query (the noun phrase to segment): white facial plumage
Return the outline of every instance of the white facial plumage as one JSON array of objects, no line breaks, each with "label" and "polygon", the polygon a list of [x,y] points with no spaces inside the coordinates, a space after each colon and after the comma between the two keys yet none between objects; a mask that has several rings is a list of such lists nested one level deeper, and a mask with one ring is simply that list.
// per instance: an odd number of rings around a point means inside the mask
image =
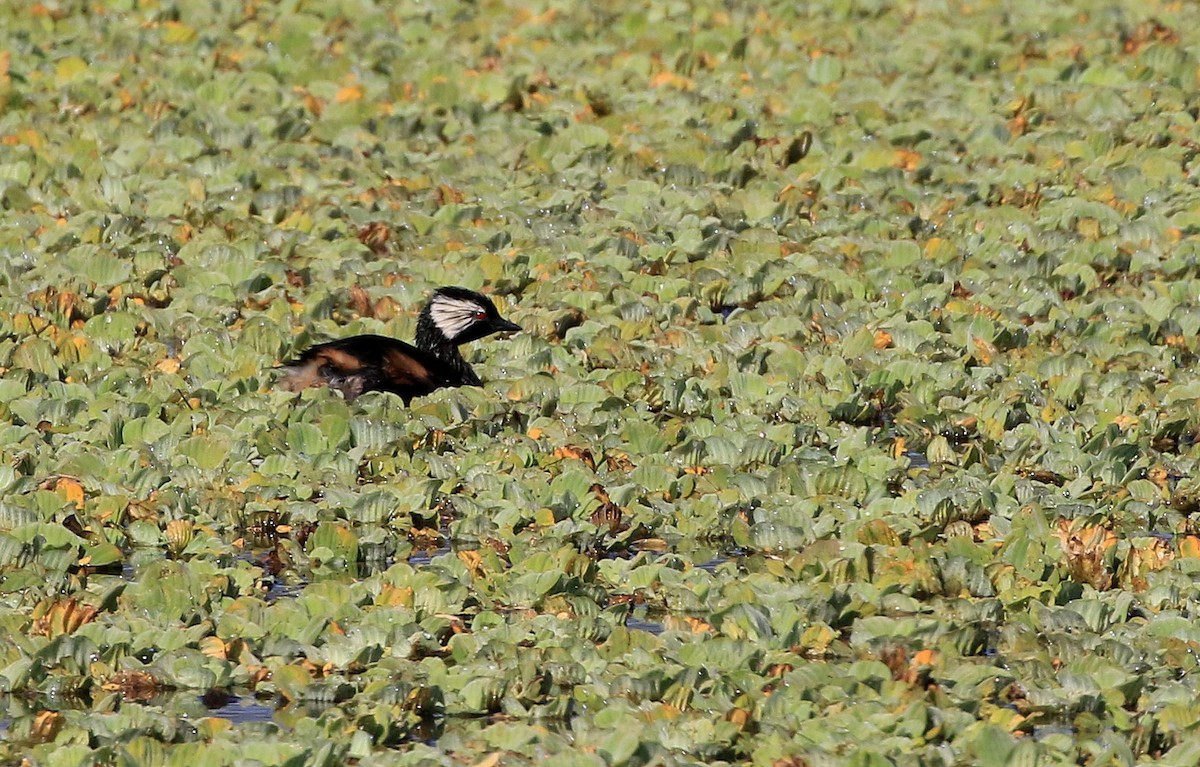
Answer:
[{"label": "white facial plumage", "polygon": [[484,308],[474,301],[454,298],[442,295],[434,296],[430,309],[430,315],[434,323],[447,339],[452,340],[464,332],[473,324],[478,321],[480,312],[486,314]]}]

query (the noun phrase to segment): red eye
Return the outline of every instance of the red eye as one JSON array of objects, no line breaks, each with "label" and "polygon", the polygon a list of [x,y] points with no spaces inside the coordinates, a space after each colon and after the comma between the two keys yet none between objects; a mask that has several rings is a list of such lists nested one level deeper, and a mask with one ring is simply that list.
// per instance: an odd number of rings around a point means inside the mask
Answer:
[{"label": "red eye", "polygon": [[474,315],[474,319],[479,320],[487,320],[487,313],[481,310],[477,310]]}]

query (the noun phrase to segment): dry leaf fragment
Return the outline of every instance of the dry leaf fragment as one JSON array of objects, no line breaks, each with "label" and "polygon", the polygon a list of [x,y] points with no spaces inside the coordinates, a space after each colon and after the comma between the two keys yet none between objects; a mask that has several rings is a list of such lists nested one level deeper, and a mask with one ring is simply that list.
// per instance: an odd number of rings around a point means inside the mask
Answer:
[{"label": "dry leaf fragment", "polygon": [[389,252],[388,244],[391,237],[391,230],[387,225],[381,222],[372,222],[359,229],[357,236],[360,242],[364,245],[373,253],[378,256],[385,256]]},{"label": "dry leaf fragment", "polygon": [[55,487],[55,491],[65,496],[66,500],[73,502],[78,509],[82,509],[84,504],[84,490],[81,484],[74,479],[68,478],[59,478],[56,483]]},{"label": "dry leaf fragment", "polygon": [[1101,591],[1111,588],[1113,584],[1113,575],[1105,561],[1107,551],[1117,544],[1117,537],[1107,528],[1100,526],[1087,526],[1073,530],[1070,520],[1058,519],[1056,535],[1059,539],[1065,556],[1068,573],[1075,582],[1088,584]]},{"label": "dry leaf fragment", "polygon": [[30,735],[30,739],[37,743],[48,743],[54,740],[61,728],[64,720],[63,715],[58,712],[43,710],[35,716]]},{"label": "dry leaf fragment", "polygon": [[336,103],[345,103],[362,100],[365,92],[363,87],[358,84],[343,86],[335,96]]},{"label": "dry leaf fragment", "polygon": [[595,471],[595,461],[590,451],[586,449],[570,445],[558,447],[554,453],[554,457],[560,460],[567,459],[579,460],[589,467],[589,469]]},{"label": "dry leaf fragment", "polygon": [[224,641],[218,637],[214,636],[209,636],[200,640],[199,647],[201,653],[209,657],[220,660],[224,660],[228,659],[228,650]]},{"label": "dry leaf fragment", "polygon": [[352,310],[362,317],[374,317],[374,306],[366,290],[356,284],[350,288],[350,303]]},{"label": "dry leaf fragment", "polygon": [[1186,536],[1179,540],[1179,557],[1200,557],[1200,537],[1196,536]]},{"label": "dry leaf fragment", "polygon": [[710,633],[714,631],[712,625],[700,619],[689,616],[684,618],[684,621],[687,625],[690,631],[697,634],[706,633]]},{"label": "dry leaf fragment", "polygon": [[111,692],[119,692],[126,700],[135,701],[143,701],[151,699],[162,690],[163,686],[159,680],[149,673],[137,670],[126,670],[115,673],[102,685],[102,689]]},{"label": "dry leaf fragment", "polygon": [[479,552],[474,550],[461,550],[457,552],[457,556],[467,569],[473,579],[483,578],[486,573],[482,565],[482,558]]},{"label": "dry leaf fragment", "polygon": [[974,348],[973,353],[974,358],[982,365],[987,365],[991,364],[995,357],[997,351],[994,345],[979,336],[974,336],[972,339]]},{"label": "dry leaf fragment", "polygon": [[615,534],[620,529],[623,517],[623,513],[620,507],[616,504],[610,501],[604,503],[591,514],[590,521],[598,527],[603,528],[607,527],[609,534]]},{"label": "dry leaf fragment", "polygon": [[49,603],[43,601],[34,610],[33,615],[34,619],[30,634],[52,637],[72,634],[83,625],[94,620],[99,609],[91,605],[82,605],[74,597]]}]

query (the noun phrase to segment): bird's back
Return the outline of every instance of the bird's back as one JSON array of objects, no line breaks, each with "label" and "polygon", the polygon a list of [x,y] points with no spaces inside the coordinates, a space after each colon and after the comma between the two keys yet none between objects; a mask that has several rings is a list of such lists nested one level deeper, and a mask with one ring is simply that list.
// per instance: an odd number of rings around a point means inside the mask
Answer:
[{"label": "bird's back", "polygon": [[294,392],[315,385],[326,385],[341,391],[347,399],[352,399],[367,391],[375,390],[393,392],[406,401],[446,386],[480,385],[480,381],[468,365],[454,366],[440,359],[434,354],[393,338],[377,335],[359,335],[315,345],[304,352],[297,359],[284,363],[285,374],[281,386]]}]

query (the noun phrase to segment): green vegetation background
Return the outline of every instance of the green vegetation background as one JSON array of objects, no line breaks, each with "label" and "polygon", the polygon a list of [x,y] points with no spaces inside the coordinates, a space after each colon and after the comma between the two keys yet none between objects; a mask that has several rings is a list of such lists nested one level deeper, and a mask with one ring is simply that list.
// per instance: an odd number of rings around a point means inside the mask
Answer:
[{"label": "green vegetation background", "polygon": [[[0,760],[42,765],[409,764],[1106,765],[1200,760],[1196,407],[1200,280],[1200,19],[1193,3],[1153,0],[741,3],[308,2],[9,2],[0,11],[0,585]],[[376,394],[348,405],[330,391],[273,392],[271,368],[311,342],[364,331],[409,337],[427,291],[447,283],[486,289],[527,332],[470,346],[485,388],[439,392],[408,407]]]}]

